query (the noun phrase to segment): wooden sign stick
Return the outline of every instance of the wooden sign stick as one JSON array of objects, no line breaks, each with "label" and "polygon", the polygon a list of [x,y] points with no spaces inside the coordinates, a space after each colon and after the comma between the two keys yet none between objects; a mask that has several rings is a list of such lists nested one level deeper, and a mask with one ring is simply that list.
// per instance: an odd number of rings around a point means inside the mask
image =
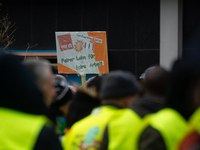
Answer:
[{"label": "wooden sign stick", "polygon": [[85,89],[86,87],[86,74],[79,74],[81,75],[81,79],[82,85]]}]

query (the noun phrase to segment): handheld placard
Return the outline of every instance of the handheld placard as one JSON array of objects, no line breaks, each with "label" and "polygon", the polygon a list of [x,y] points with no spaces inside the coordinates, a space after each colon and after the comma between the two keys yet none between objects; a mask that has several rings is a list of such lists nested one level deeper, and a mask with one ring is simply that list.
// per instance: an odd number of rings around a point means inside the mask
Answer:
[{"label": "handheld placard", "polygon": [[81,75],[82,86],[86,86],[86,74],[105,74],[109,73],[108,65],[107,44],[106,32],[104,31],[91,31],[87,32],[83,31],[85,32],[55,32],[56,39],[57,59],[58,69],[58,73],[65,74],[83,74],[85,75]]}]

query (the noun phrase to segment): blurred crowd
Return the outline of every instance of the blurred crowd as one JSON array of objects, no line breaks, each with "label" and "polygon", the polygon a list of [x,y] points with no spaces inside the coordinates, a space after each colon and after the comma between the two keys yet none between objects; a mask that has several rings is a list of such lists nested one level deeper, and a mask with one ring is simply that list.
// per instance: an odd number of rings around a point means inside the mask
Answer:
[{"label": "blurred crowd", "polygon": [[16,56],[8,54],[0,54],[0,150],[105,150],[200,150],[200,63],[198,59],[177,59],[170,70],[166,70],[160,66],[149,66],[138,79],[132,72],[120,70],[111,71],[107,74],[95,76],[86,81],[86,87],[76,84],[69,84],[63,75],[53,73],[49,60],[38,58],[27,58],[23,62]]}]

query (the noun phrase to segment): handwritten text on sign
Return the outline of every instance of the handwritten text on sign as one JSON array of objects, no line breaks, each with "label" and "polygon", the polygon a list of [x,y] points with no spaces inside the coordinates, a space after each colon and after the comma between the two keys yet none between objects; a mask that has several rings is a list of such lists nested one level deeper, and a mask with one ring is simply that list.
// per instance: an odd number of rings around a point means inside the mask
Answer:
[{"label": "handwritten text on sign", "polygon": [[57,52],[58,72],[61,73],[96,73],[96,74],[103,73],[108,73],[107,49],[106,32],[56,32],[56,42]]}]

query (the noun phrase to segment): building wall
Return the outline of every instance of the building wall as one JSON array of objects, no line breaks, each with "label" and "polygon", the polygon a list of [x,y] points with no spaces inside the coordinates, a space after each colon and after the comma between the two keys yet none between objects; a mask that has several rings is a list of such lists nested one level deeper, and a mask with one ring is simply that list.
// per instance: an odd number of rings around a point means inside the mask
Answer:
[{"label": "building wall", "polygon": [[89,0],[67,1],[56,0],[48,1],[48,3],[32,1],[24,1],[20,0],[16,1],[12,0],[2,0],[2,13],[9,13],[10,19],[11,21],[16,23],[17,30],[15,33],[15,37],[16,41],[10,46],[9,50],[25,50],[28,42],[31,45],[39,44],[38,45],[29,50],[56,50],[55,39],[55,31],[106,31],[107,33],[109,67],[110,71],[118,69],[127,70],[132,72],[138,77],[146,69],[152,65],[155,65],[159,63],[159,22],[160,0],[149,1],[151,0],[124,0],[120,2],[113,0],[105,0],[97,1]]},{"label": "building wall", "polygon": [[198,0],[184,0],[183,7],[183,57],[188,57],[189,55],[193,55],[193,57],[200,56],[200,19],[199,21],[200,16],[199,5]]}]

